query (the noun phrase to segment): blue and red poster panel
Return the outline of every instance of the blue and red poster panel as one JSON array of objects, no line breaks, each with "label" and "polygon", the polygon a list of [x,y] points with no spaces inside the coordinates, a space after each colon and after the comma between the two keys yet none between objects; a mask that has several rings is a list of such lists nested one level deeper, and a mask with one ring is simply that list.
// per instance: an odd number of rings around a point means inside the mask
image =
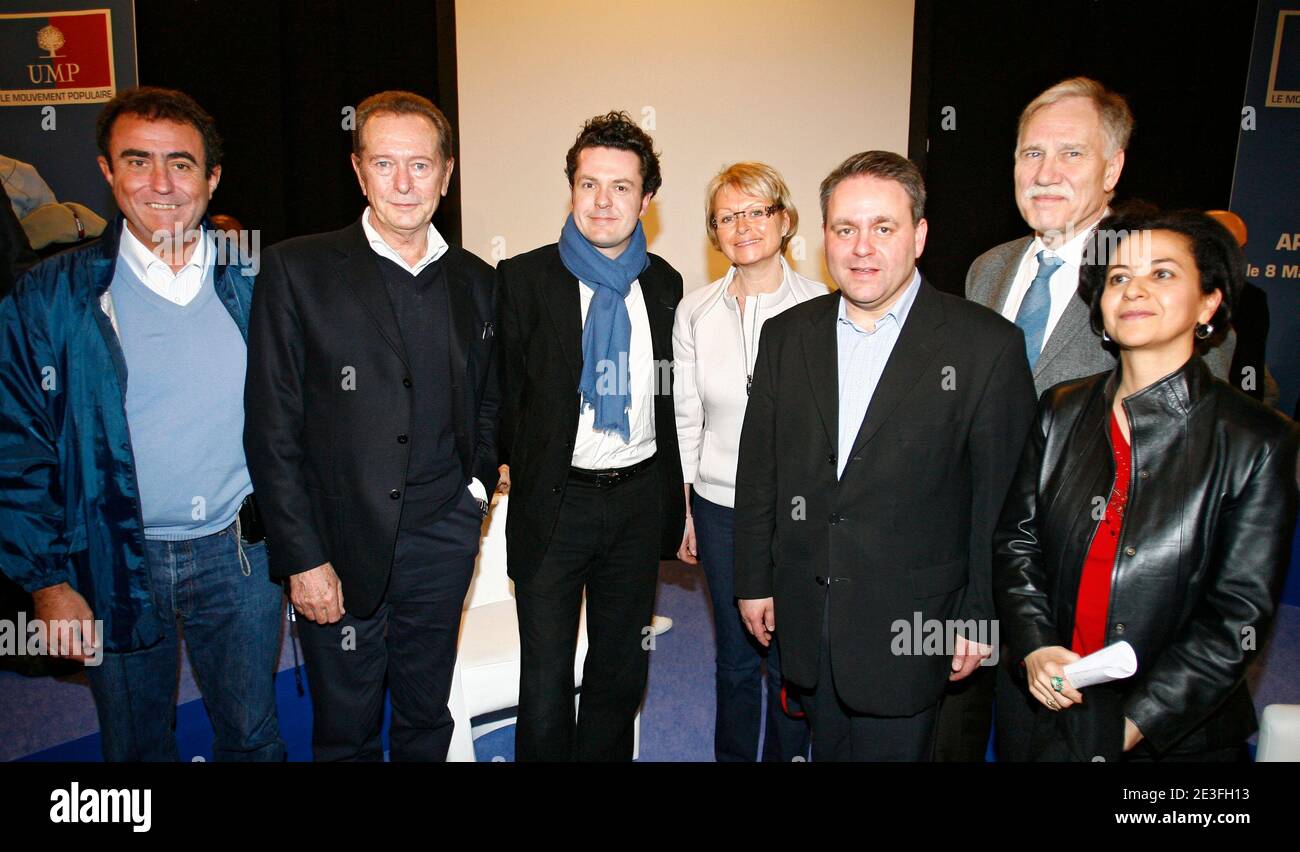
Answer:
[{"label": "blue and red poster panel", "polygon": [[[1259,0],[1230,208],[1245,221],[1249,238],[1245,248],[1248,279],[1267,293],[1270,319],[1266,361],[1280,388],[1279,409],[1295,417],[1300,397],[1300,168],[1296,165],[1300,146],[1300,0]],[[1298,529],[1282,602],[1300,607],[1300,533]]]},{"label": "blue and red poster panel", "polygon": [[1280,387],[1279,410],[1294,416],[1300,396],[1300,169],[1295,161],[1300,148],[1300,0],[1259,0],[1230,208],[1244,220],[1248,231],[1246,252],[1249,280],[1267,293],[1270,317],[1267,362]]},{"label": "blue and red poster panel", "polygon": [[120,90],[137,84],[133,1],[129,0],[95,0],[80,5],[66,0],[11,0],[0,15],[0,155],[33,165],[60,201],[78,201],[110,220],[115,212],[112,197],[96,163],[95,121],[104,104]]},{"label": "blue and red poster panel", "polygon": [[112,98],[116,91],[112,37],[111,8],[72,12],[0,14],[0,55],[10,58],[0,68],[0,106],[22,106],[53,104],[102,103]]}]

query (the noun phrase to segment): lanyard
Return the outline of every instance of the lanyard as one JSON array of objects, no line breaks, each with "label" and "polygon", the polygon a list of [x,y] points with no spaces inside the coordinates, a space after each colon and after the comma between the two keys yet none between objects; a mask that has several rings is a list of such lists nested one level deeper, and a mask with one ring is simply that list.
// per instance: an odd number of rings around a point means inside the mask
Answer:
[{"label": "lanyard", "polygon": [[[753,364],[751,360],[751,352],[756,356],[756,340],[746,341],[744,330],[744,314],[742,309],[739,319],[740,323],[741,340],[746,376],[746,392],[748,397],[752,391],[753,371]],[[755,339],[758,333],[759,325],[758,313],[761,293],[752,296],[754,301],[753,308],[753,319],[750,337]]]}]

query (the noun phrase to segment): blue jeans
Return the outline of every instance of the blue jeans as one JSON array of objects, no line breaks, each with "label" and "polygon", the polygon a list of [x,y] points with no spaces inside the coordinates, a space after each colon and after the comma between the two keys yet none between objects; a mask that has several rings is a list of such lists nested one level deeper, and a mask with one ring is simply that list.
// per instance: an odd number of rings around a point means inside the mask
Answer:
[{"label": "blue jeans", "polygon": [[[105,653],[101,665],[86,668],[99,718],[105,761],[178,761],[175,727],[179,666],[178,626],[183,629],[192,670],[214,730],[214,758],[219,761],[282,761],[286,752],[279,734],[273,679],[279,655],[282,588],[268,578],[266,543],[242,544],[233,523],[221,532],[189,541],[146,541],[153,603],[163,625],[164,639],[150,648],[124,653]],[[247,563],[240,560],[241,547]]]},{"label": "blue jeans", "polygon": [[[698,555],[705,573],[713,608],[716,628],[716,696],[715,759],[719,762],[788,761],[809,755],[809,729],[806,721],[789,717],[780,706],[782,682],[776,636],[766,650],[748,633],[740,619],[734,592],[734,510],[692,494],[692,508]],[[768,697],[763,742],[759,742],[762,719],[763,664],[766,660],[768,675]],[[796,695],[789,695],[791,712],[800,710]]]}]

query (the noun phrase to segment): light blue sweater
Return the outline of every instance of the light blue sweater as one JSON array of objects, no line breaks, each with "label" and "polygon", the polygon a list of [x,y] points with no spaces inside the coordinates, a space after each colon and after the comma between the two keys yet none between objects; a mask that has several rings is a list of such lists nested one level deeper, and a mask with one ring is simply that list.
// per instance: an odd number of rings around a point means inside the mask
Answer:
[{"label": "light blue sweater", "polygon": [[124,261],[116,264],[112,298],[127,369],[126,412],[136,467],[146,539],[185,541],[218,532],[233,522],[244,497],[252,491],[243,449],[243,390],[248,349],[237,325],[214,291],[212,265],[208,266],[199,294],[184,307],[164,299],[135,277]]}]

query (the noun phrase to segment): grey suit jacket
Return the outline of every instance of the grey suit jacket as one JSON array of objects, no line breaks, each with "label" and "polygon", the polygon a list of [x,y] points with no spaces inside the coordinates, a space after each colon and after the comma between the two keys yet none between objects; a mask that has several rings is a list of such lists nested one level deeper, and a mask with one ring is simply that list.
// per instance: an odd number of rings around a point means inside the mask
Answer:
[{"label": "grey suit jacket", "polygon": [[[1117,361],[1102,345],[1100,339],[1090,327],[1088,306],[1081,297],[1072,299],[1048,338],[1033,371],[1035,390],[1039,395],[1056,384],[1111,370]],[[966,297],[1001,313],[1015,278],[1018,266],[1033,240],[1032,235],[1013,240],[990,249],[975,260],[968,271],[965,287]],[[1218,378],[1231,382],[1229,375],[1236,338],[1231,328],[1225,340],[1205,353],[1204,360]]]}]

